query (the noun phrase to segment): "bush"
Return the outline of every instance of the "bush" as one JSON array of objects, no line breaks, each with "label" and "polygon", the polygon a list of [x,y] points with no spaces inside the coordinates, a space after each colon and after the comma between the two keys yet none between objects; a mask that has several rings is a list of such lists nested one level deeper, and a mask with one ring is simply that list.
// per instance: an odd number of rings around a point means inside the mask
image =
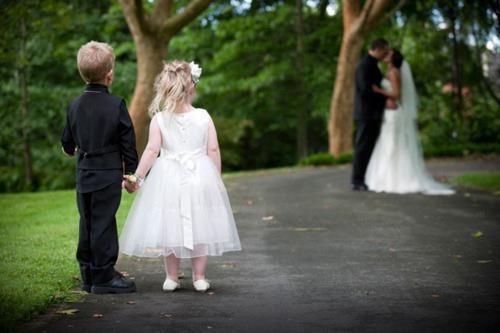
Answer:
[{"label": "bush", "polygon": [[336,158],[331,155],[330,153],[326,152],[318,153],[309,156],[300,160],[298,165],[305,166],[313,166],[330,165],[334,165],[343,164],[351,162],[353,157],[352,152],[345,153]]},{"label": "bush", "polygon": [[434,146],[424,147],[424,154],[425,158],[440,157],[462,157],[467,156],[473,154],[500,154],[500,144],[494,143],[486,143],[482,144],[462,144],[439,146]]},{"label": "bush", "polygon": [[[424,148],[424,158],[441,157],[462,157],[474,154],[500,154],[500,144],[494,143],[486,143],[484,144],[461,144],[441,146],[430,146]],[[336,158],[327,152],[321,152],[309,156],[300,160],[299,165],[304,166],[316,166],[335,165],[349,163],[353,160],[353,156],[352,152],[345,153]]]}]

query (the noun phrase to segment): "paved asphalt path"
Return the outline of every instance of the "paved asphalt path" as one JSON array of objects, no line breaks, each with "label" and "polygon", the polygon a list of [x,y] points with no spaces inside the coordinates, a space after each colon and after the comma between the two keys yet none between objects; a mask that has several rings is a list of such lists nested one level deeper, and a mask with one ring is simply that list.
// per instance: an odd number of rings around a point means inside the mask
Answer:
[{"label": "paved asphalt path", "polygon": [[[121,257],[117,267],[134,277],[139,291],[128,295],[87,295],[82,302],[63,304],[38,320],[22,327],[21,331],[38,332],[338,332],[452,332],[493,331],[500,323],[500,197],[481,192],[461,189],[453,196],[398,195],[352,192],[348,186],[350,166],[315,168],[236,177],[226,180],[244,251],[210,258],[207,274],[213,285],[212,291],[204,294],[195,292],[191,284],[189,261],[183,261],[183,290],[165,294],[161,289],[164,278],[163,268],[159,260],[140,260]],[[431,171],[437,178],[474,170],[500,170],[500,158],[483,160],[441,160],[427,163]],[[62,308],[80,310],[72,316],[53,313]],[[481,237],[471,236],[478,231],[483,232]]]}]

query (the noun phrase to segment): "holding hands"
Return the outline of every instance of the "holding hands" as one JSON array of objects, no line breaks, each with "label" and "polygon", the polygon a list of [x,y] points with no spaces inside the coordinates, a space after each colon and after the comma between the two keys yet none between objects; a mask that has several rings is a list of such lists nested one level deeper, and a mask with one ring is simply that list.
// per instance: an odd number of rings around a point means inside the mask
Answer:
[{"label": "holding hands", "polygon": [[124,175],[123,178],[122,184],[122,188],[126,189],[128,193],[132,193],[138,190],[142,185],[144,181],[144,179],[136,175]]}]

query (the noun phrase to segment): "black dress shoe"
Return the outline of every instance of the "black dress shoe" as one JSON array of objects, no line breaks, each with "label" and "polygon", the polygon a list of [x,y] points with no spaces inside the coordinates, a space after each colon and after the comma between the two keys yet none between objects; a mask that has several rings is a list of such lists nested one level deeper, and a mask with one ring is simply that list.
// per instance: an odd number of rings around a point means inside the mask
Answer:
[{"label": "black dress shoe", "polygon": [[98,294],[113,293],[117,294],[126,293],[130,293],[136,291],[136,287],[135,282],[125,277],[121,273],[116,272],[115,276],[112,280],[107,283],[103,284],[94,284],[91,288],[92,293]]},{"label": "black dress shoe", "polygon": [[368,191],[368,188],[366,184],[352,184],[352,190],[357,191]]},{"label": "black dress shoe", "polygon": [[82,284],[81,289],[86,292],[89,293],[91,293],[91,285],[87,284]]}]

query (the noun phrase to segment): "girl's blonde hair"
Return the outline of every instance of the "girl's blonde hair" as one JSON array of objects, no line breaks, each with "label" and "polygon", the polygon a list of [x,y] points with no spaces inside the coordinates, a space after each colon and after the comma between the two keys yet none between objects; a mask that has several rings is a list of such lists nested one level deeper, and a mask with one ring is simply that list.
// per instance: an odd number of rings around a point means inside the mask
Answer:
[{"label": "girl's blonde hair", "polygon": [[178,60],[167,63],[165,63],[162,71],[155,79],[154,87],[155,95],[152,102],[149,107],[148,112],[151,118],[158,112],[175,112],[181,104],[188,102],[194,91],[194,82],[192,81],[191,68],[187,62]]}]

